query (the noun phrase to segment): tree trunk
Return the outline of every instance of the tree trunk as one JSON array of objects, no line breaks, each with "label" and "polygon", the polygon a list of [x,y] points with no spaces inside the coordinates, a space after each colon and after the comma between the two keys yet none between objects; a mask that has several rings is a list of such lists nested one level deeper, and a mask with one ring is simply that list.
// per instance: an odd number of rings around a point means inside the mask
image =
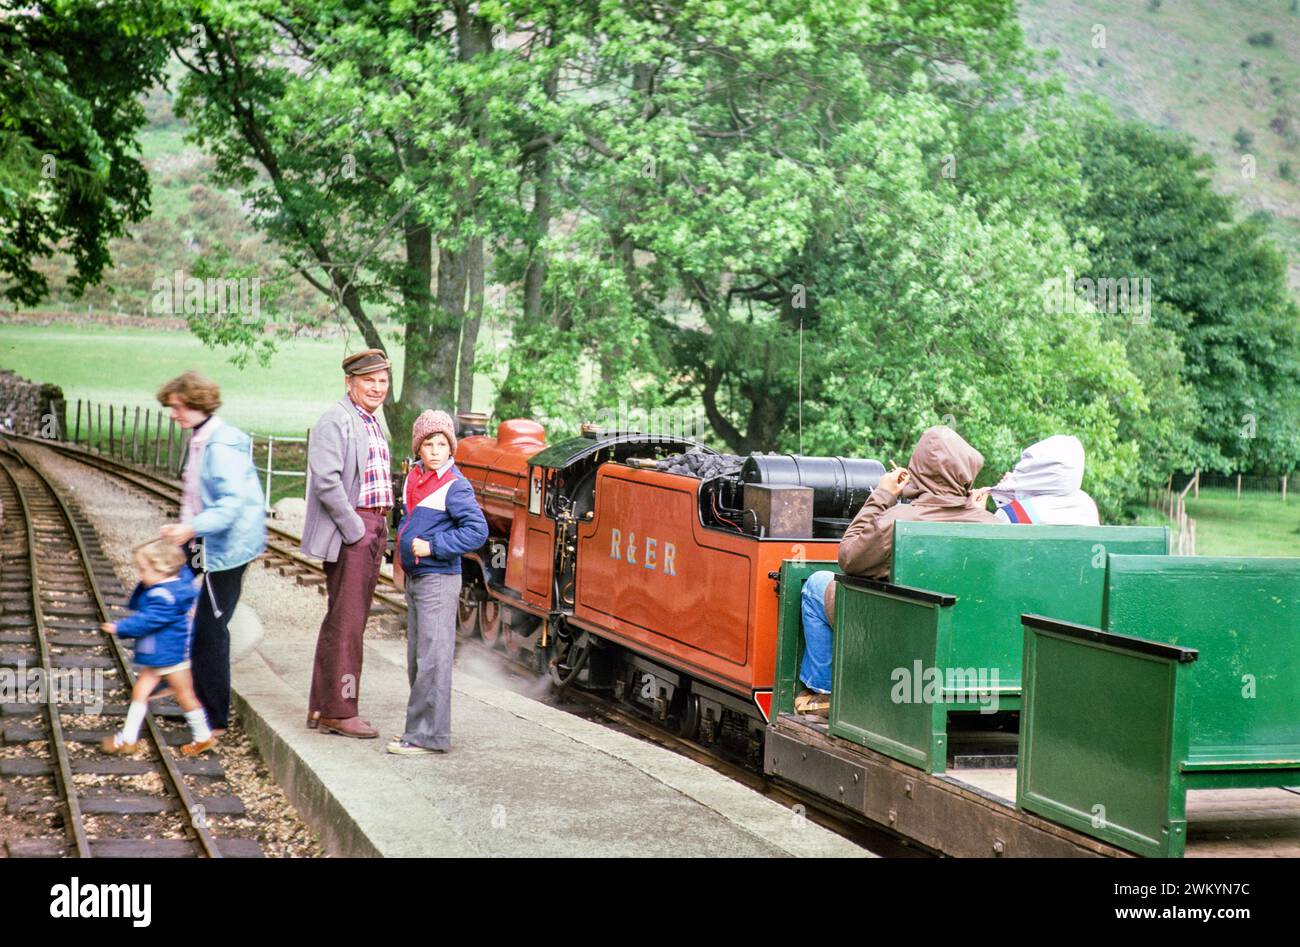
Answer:
[{"label": "tree trunk", "polygon": [[445,243],[439,250],[436,304],[430,323],[429,356],[435,378],[431,380],[429,388],[430,402],[424,406],[448,409],[454,407],[456,392],[454,374],[457,365],[465,312],[467,277],[468,249],[453,250]]},{"label": "tree trunk", "polygon": [[[450,404],[451,381],[454,359],[439,360],[437,341],[448,332],[433,310],[430,288],[433,275],[433,257],[432,234],[427,226],[408,224],[404,232],[406,259],[403,276],[404,362],[400,400],[391,390],[386,411],[390,432],[394,437],[407,429],[424,408]],[[441,264],[438,278],[441,284]]]},{"label": "tree trunk", "polygon": [[484,310],[485,280],[485,265],[484,242],[482,237],[476,237],[470,240],[467,250],[467,261],[468,309],[461,334],[458,375],[457,411],[473,411],[475,347]]},{"label": "tree trunk", "polygon": [[[531,329],[543,321],[543,291],[547,269],[546,253],[543,244],[548,234],[552,215],[554,173],[551,146],[544,146],[533,160],[535,171],[532,209],[530,213],[529,242],[530,257],[524,274],[522,310],[513,341],[514,350],[508,363],[507,375],[498,393],[496,411],[500,418],[529,417],[533,412],[531,393],[519,377],[516,367],[535,363],[546,354],[535,349]],[[558,86],[558,73],[554,69],[545,78],[543,88],[548,100],[554,100]]]},{"label": "tree trunk", "polygon": [[[466,239],[463,249],[442,255],[439,268],[439,305],[456,320],[451,324],[457,331],[456,346],[453,350],[457,371],[456,410],[470,410],[472,405],[476,341],[483,313],[485,276],[484,243],[479,226],[475,226],[474,235]],[[491,52],[492,25],[466,2],[456,2],[455,9],[459,61],[466,62]],[[464,170],[465,183],[457,196],[456,239],[463,235],[468,224],[480,224],[479,193],[481,186],[467,160]],[[478,99],[465,99],[460,104],[461,120],[481,148],[487,145],[487,139],[481,123],[482,107]],[[452,282],[444,303],[442,262],[450,259],[456,269],[451,275]],[[470,295],[468,315],[465,306],[465,296],[467,288]],[[452,308],[452,295],[459,309]]]}]

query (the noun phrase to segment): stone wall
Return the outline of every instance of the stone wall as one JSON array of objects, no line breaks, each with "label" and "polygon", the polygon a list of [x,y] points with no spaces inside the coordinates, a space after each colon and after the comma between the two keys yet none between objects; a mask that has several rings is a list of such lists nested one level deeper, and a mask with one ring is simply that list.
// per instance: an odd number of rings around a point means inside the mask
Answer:
[{"label": "stone wall", "polygon": [[32,382],[6,369],[0,369],[0,429],[24,434],[62,439],[66,438],[66,403],[61,388],[55,385]]}]

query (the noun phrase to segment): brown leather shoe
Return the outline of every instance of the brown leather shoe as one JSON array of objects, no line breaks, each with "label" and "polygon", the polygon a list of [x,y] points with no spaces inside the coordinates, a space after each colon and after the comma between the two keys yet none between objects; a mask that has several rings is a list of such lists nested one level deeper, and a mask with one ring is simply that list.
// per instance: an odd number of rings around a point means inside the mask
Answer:
[{"label": "brown leather shoe", "polygon": [[344,719],[322,717],[318,718],[320,729],[329,732],[349,737],[361,739],[378,738],[378,731],[364,722],[360,717],[356,716]]},{"label": "brown leather shoe", "polygon": [[187,757],[196,757],[205,752],[211,749],[216,745],[217,741],[215,737],[211,737],[205,741],[194,741],[182,746],[180,752]]},{"label": "brown leather shoe", "polygon": [[116,735],[111,735],[104,737],[100,744],[102,750],[107,753],[129,755],[133,754],[140,748],[140,741],[133,742],[129,743],[117,741]]}]

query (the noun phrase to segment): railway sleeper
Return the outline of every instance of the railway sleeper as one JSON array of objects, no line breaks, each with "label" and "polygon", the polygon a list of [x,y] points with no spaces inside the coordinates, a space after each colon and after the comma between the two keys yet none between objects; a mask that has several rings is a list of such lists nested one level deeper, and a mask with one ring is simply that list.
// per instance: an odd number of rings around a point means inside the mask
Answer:
[{"label": "railway sleeper", "polygon": [[[141,775],[159,772],[159,763],[154,760],[141,758],[101,756],[97,757],[75,758],[68,761],[73,775]],[[50,761],[42,759],[19,758],[15,759],[0,759],[0,776],[38,776],[51,775],[53,771]],[[180,773],[191,776],[224,776],[220,761],[217,757],[203,757],[193,758],[181,757],[172,761]]]},{"label": "railway sleeper", "polygon": [[[3,743],[10,744],[31,742],[49,739],[45,728],[13,724],[3,727]],[[77,729],[64,729],[63,736],[66,743],[87,743],[98,744],[106,737],[112,735],[112,730],[101,731]],[[161,734],[166,745],[171,746],[181,746],[191,742],[191,735],[187,729],[162,729]]]},{"label": "railway sleeper", "polygon": [[[92,795],[83,793],[79,797],[79,808],[84,815],[121,815],[170,813],[179,810],[179,801],[174,796],[139,793],[98,794]],[[48,794],[10,794],[6,796],[5,811],[9,815],[36,814],[60,811],[64,803]],[[201,808],[205,816],[219,815],[244,816],[246,811],[241,800],[233,796],[197,796],[194,804]]]},{"label": "railway sleeper", "polygon": [[[90,839],[91,857],[106,858],[176,858],[196,857],[194,842],[185,839]],[[6,843],[7,855],[14,858],[34,857],[39,858],[63,857],[70,854],[68,845],[60,839],[16,839]],[[217,845],[223,856],[241,858],[264,856],[260,843],[253,838],[217,838]]]}]

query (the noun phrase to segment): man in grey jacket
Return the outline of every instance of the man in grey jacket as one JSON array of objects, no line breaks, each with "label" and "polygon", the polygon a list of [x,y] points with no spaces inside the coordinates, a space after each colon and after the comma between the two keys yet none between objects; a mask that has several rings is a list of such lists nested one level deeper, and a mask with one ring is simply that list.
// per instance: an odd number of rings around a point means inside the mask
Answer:
[{"label": "man in grey jacket", "polygon": [[389,515],[394,503],[391,476],[391,456],[377,414],[388,394],[391,364],[381,349],[370,349],[347,356],[342,362],[348,394],[326,412],[312,429],[308,451],[307,509],[301,546],[304,554],[325,560],[328,608],[318,636],[306,726],[364,740],[377,737],[376,728],[359,716],[358,706],[364,632],[386,545]]}]

